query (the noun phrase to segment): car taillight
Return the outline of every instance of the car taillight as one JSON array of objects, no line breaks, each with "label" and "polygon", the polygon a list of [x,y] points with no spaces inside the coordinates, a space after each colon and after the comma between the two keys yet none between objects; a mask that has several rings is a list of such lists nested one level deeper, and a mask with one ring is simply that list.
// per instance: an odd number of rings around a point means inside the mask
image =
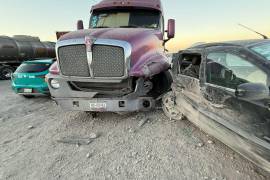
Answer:
[{"label": "car taillight", "polygon": [[50,74],[59,75],[59,71],[60,73],[59,69],[58,64],[57,62],[54,62],[51,66],[49,70]]}]

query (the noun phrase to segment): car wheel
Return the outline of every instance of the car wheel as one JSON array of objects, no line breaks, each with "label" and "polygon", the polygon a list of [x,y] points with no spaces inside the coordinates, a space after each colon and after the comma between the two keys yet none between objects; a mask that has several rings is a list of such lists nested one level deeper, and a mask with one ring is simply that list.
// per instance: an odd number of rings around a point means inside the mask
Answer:
[{"label": "car wheel", "polygon": [[33,98],[35,97],[32,95],[22,95],[23,97],[28,99]]},{"label": "car wheel", "polygon": [[2,66],[0,69],[0,78],[4,80],[8,80],[11,79],[12,74],[14,71],[14,69],[12,67],[8,66]]},{"label": "car wheel", "polygon": [[162,101],[162,108],[164,112],[165,115],[169,118],[171,119],[169,120],[184,120],[184,117],[182,113],[178,109],[177,107],[176,109],[175,98],[174,93],[171,91],[169,92],[163,96]]}]

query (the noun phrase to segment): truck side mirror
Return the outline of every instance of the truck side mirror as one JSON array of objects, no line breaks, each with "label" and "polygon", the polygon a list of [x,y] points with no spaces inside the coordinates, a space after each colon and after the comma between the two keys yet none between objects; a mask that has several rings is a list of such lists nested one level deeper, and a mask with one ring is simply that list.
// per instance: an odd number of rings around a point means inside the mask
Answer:
[{"label": "truck side mirror", "polygon": [[243,98],[249,100],[259,100],[264,99],[269,97],[269,89],[266,85],[259,83],[245,83],[238,86],[235,93],[236,97]]},{"label": "truck side mirror", "polygon": [[174,19],[170,19],[168,20],[167,35],[168,39],[170,39],[175,37],[175,20]]},{"label": "truck side mirror", "polygon": [[80,30],[84,29],[84,24],[82,20],[78,20],[77,23],[77,30]]}]

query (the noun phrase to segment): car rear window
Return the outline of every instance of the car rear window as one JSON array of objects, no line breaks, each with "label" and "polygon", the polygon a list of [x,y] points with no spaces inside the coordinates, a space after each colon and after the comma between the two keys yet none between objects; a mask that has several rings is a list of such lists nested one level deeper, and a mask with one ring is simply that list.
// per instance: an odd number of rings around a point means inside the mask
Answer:
[{"label": "car rear window", "polygon": [[19,73],[33,73],[42,72],[48,70],[50,66],[50,64],[23,64],[17,68],[16,72]]},{"label": "car rear window", "polygon": [[268,60],[270,60],[270,43],[266,43],[264,44],[255,46],[251,48],[252,50],[264,57]]}]

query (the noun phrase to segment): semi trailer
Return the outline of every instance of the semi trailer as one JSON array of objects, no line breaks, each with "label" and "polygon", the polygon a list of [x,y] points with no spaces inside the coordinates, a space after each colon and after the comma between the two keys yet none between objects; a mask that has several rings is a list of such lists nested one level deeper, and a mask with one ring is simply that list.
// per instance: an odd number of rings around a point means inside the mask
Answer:
[{"label": "semi trailer", "polygon": [[160,0],[128,0],[103,0],[92,7],[89,28],[84,29],[83,23],[80,19],[77,23],[77,31],[70,32],[61,36],[56,44],[57,58],[57,62],[51,67],[50,72],[47,76],[47,79],[52,97],[63,109],[69,110],[95,112],[124,112],[147,111],[155,107],[155,102],[161,95],[169,90],[172,82],[172,78],[169,70],[170,66],[169,61],[166,55],[165,45],[167,41],[174,37],[175,33],[175,21],[172,19],[168,20],[168,26],[166,31],[164,27],[164,16],[162,6]]},{"label": "semi trailer", "polygon": [[55,43],[53,42],[41,42],[39,38],[37,37],[28,36],[22,35],[17,35],[12,37],[4,36],[0,36],[0,79],[10,79],[11,75],[16,69],[23,61],[44,58],[54,58],[55,56]]}]

